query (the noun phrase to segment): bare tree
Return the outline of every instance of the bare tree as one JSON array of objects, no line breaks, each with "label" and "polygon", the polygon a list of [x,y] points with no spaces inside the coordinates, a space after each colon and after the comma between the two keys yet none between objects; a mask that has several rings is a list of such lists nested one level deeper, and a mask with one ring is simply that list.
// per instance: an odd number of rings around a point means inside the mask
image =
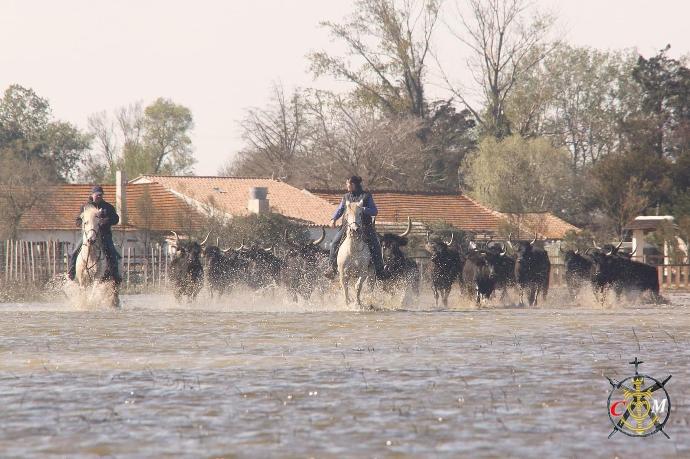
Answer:
[{"label": "bare tree", "polygon": [[305,141],[309,127],[306,117],[303,96],[299,91],[295,91],[291,96],[286,96],[283,86],[274,85],[271,104],[268,108],[262,109],[255,108],[248,110],[245,119],[240,123],[243,130],[243,138],[247,143],[247,147],[239,153],[238,159],[224,172],[234,175],[257,175],[264,176],[271,175],[290,182],[294,177],[298,159],[303,154]]},{"label": "bare tree", "polygon": [[324,187],[341,186],[344,176],[356,174],[363,177],[368,186],[394,188],[422,188],[424,178],[424,147],[417,135],[423,122],[419,118],[412,116],[392,119],[381,115],[380,111],[328,93],[316,92],[310,99],[309,111],[313,127],[309,145],[308,155],[303,162],[306,166],[302,172],[303,180],[313,186]]},{"label": "bare tree", "polygon": [[118,158],[118,145],[117,136],[115,130],[115,123],[110,119],[105,111],[91,115],[88,119],[88,124],[89,130],[94,137],[99,151],[107,163],[108,167],[112,168]]},{"label": "bare tree", "polygon": [[467,91],[452,84],[444,73],[444,77],[449,88],[474,115],[483,131],[498,138],[503,138],[511,134],[511,126],[505,111],[506,100],[518,80],[559,43],[544,45],[549,31],[554,23],[554,16],[536,13],[525,23],[528,3],[526,0],[467,0],[470,10],[469,14],[463,12],[456,2],[456,8],[461,26],[459,30],[449,25],[452,34],[472,51],[472,57],[467,61],[474,81],[481,89],[482,109],[469,99]]},{"label": "bare tree", "polygon": [[409,114],[425,118],[426,110],[424,80],[425,62],[430,50],[432,33],[438,18],[439,4],[438,0],[405,1],[385,0],[359,0],[353,13],[344,24],[323,21],[322,25],[330,30],[332,36],[346,45],[348,57],[356,58],[354,65],[348,58],[332,56],[324,51],[310,53],[311,69],[317,76],[328,74],[355,84],[359,98],[380,107],[389,114]]}]

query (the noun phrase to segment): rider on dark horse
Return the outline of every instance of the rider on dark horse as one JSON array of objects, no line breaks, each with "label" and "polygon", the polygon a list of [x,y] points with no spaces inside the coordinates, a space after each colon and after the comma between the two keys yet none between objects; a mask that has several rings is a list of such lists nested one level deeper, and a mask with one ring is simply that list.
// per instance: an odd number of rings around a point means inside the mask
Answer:
[{"label": "rider on dark horse", "polygon": [[[91,190],[91,194],[87,203],[81,206],[80,214],[76,219],[76,226],[82,228],[81,214],[84,210],[85,206],[92,205],[99,209],[100,227],[100,233],[102,245],[108,266],[108,272],[111,278],[115,280],[118,285],[121,281],[118,266],[118,256],[112,237],[111,226],[119,223],[119,217],[114,207],[103,199],[103,188],[100,186],[94,186]],[[69,280],[74,280],[76,276],[76,263],[78,255],[82,247],[82,240],[80,239],[71,257],[69,267],[68,274]]]},{"label": "rider on dark horse", "polygon": [[[346,188],[348,192],[343,197],[339,206],[331,219],[331,227],[336,228],[336,222],[344,213],[346,202],[354,202],[362,200],[362,225],[363,237],[369,248],[371,253],[371,257],[376,273],[377,279],[383,279],[387,278],[387,274],[384,270],[382,255],[379,239],[374,228],[372,217],[376,216],[378,211],[371,194],[363,190],[361,177],[357,176],[353,176],[346,180]],[[336,234],[331,244],[329,260],[329,269],[324,273],[326,277],[331,278],[335,277],[337,270],[337,255],[339,246],[344,239],[345,231],[347,227],[347,222],[343,219],[340,229]]]}]

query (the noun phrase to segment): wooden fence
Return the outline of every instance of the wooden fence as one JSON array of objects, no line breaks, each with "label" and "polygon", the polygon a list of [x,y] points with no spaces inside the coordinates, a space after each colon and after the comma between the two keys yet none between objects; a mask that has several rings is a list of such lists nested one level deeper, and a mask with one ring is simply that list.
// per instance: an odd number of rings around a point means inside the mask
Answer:
[{"label": "wooden fence", "polygon": [[[4,285],[22,285],[40,287],[50,280],[65,273],[68,268],[68,259],[74,246],[69,242],[52,240],[36,242],[17,240],[0,241],[0,289]],[[120,266],[125,289],[162,289],[168,285],[168,272],[171,258],[165,247],[158,244],[152,244],[145,251],[129,245],[119,248],[122,258]],[[690,290],[690,264],[680,265],[661,265],[657,267],[661,290]],[[561,264],[552,264],[550,284],[553,288],[565,285],[565,267]],[[415,257],[421,272],[424,273],[429,257]]]},{"label": "wooden fence", "polygon": [[690,265],[686,264],[681,265],[660,265],[657,267],[660,289],[663,290],[690,290]]},{"label": "wooden fence", "polygon": [[[40,287],[50,280],[63,275],[67,272],[69,258],[74,248],[72,243],[55,240],[36,242],[17,240],[0,241],[0,289],[4,285],[20,285]],[[153,244],[144,251],[133,246],[126,246],[118,249],[122,256],[120,263],[121,273],[125,288],[162,288],[167,284],[168,272],[170,257],[165,248],[159,244]]]}]

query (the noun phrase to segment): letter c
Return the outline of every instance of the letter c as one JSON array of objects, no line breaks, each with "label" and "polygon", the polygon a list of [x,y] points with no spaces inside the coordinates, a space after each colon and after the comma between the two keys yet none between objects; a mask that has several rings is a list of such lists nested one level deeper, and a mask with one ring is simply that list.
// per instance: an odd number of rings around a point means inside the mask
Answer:
[{"label": "letter c", "polygon": [[616,407],[620,404],[627,404],[627,401],[625,400],[621,400],[614,402],[610,407],[610,412],[612,416],[619,416],[623,414],[624,413],[617,413],[616,411]]}]

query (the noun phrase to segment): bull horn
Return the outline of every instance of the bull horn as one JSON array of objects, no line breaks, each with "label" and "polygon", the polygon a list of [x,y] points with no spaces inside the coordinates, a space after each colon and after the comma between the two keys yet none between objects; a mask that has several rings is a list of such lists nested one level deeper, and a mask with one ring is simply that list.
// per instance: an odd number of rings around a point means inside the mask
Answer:
[{"label": "bull horn", "polygon": [[272,246],[268,246],[270,247],[264,247],[263,250],[267,252],[272,252],[274,247]]},{"label": "bull horn", "polygon": [[230,248],[226,248],[228,249],[221,249],[221,252],[224,254],[226,254],[234,249]]},{"label": "bull horn", "polygon": [[216,247],[219,247],[219,237],[217,237],[216,240]]},{"label": "bull horn", "polygon": [[577,248],[574,250],[574,254],[577,255],[579,254],[579,248]]},{"label": "bull horn", "polygon": [[500,256],[505,256],[507,252],[506,245],[502,243],[501,242],[502,250],[500,253]]},{"label": "bull horn", "polygon": [[288,240],[288,230],[286,227],[284,230],[283,237],[285,242],[289,241]]},{"label": "bull horn", "polygon": [[599,249],[597,250],[601,250],[601,246],[600,248],[596,243],[595,239],[592,240],[594,248]]},{"label": "bull horn", "polygon": [[426,234],[426,238],[427,242],[430,242],[430,231],[427,231]]},{"label": "bull horn", "polygon": [[199,243],[202,247],[207,241],[210,235],[211,231],[210,230],[207,234],[207,235],[203,241]]},{"label": "bull horn", "polygon": [[637,250],[637,247],[634,247],[636,248],[632,251],[630,257],[631,255],[631,259],[633,257]]},{"label": "bull horn", "polygon": [[623,243],[622,239],[615,248],[614,251],[615,252],[619,250]]},{"label": "bull horn", "polygon": [[451,240],[447,243],[446,244],[447,246],[451,246],[453,244],[454,238],[454,233],[451,233]]},{"label": "bull horn", "polygon": [[317,245],[317,246],[322,243],[325,238],[325,228],[323,227],[321,227],[322,233],[321,237],[318,239],[312,242],[313,245]]},{"label": "bull horn", "polygon": [[175,231],[171,231],[175,236],[175,242],[174,246],[176,249],[179,244],[179,237]]},{"label": "bull horn", "polygon": [[401,234],[400,233],[400,237],[406,237],[410,233],[412,228],[411,218],[412,217],[408,216],[408,222],[406,230]]},{"label": "bull horn", "polygon": [[241,250],[246,247],[244,245],[244,241],[242,238],[241,243],[240,247],[239,247],[235,250]]},{"label": "bull horn", "polygon": [[530,243],[530,245],[532,245],[536,242],[537,238],[537,234],[535,231],[535,235],[533,239]]}]

